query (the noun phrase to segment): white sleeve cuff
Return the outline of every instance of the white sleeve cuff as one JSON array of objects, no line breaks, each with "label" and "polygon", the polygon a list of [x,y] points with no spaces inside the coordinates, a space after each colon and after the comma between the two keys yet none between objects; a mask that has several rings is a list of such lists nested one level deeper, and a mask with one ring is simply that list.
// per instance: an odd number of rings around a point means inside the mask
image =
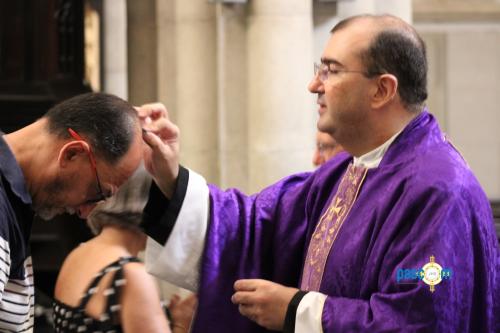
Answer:
[{"label": "white sleeve cuff", "polygon": [[323,333],[322,322],[322,315],[324,304],[328,296],[317,292],[308,292],[302,299],[299,304],[296,312],[295,333]]},{"label": "white sleeve cuff", "polygon": [[148,236],[145,257],[145,262],[148,272],[158,277],[183,288],[196,292],[199,286],[200,263],[205,241],[209,214],[209,192],[208,187],[204,178],[191,170],[189,170],[189,179],[185,197],[172,231],[165,245],[163,246]]}]

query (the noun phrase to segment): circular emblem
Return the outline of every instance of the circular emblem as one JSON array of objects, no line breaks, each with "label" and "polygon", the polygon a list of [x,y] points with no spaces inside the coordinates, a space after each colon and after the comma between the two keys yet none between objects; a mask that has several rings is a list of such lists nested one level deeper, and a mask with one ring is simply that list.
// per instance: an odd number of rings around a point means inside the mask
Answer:
[{"label": "circular emblem", "polygon": [[423,272],[423,276],[422,281],[427,284],[431,286],[433,286],[439,284],[442,280],[442,267],[438,264],[435,262],[430,261],[432,262],[430,262],[423,266],[422,270]]}]

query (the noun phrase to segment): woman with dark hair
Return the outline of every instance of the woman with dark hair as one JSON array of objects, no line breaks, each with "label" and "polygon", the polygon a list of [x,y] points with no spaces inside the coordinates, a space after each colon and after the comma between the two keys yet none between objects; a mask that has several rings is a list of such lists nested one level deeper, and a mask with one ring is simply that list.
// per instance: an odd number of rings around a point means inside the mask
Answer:
[{"label": "woman with dark hair", "polygon": [[[63,264],[55,287],[54,324],[56,332],[167,332],[182,333],[188,331],[191,317],[196,301],[194,297],[188,298],[184,303],[174,302],[170,311],[173,315],[170,325],[161,304],[155,280],[147,273],[144,266],[137,257],[138,253],[145,248],[146,238],[139,227],[142,217],[142,211],[147,199],[151,179],[143,167],[139,169],[126,184],[122,186],[115,196],[97,206],[88,218],[87,223],[96,236],[71,252]],[[187,314],[178,312],[179,308],[191,313]]]}]

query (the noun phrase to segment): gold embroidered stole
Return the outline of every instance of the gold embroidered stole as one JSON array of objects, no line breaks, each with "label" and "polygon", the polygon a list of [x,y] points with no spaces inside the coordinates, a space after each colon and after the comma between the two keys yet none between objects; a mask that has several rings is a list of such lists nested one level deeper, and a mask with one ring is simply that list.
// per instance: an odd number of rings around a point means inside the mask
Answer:
[{"label": "gold embroidered stole", "polygon": [[319,291],[326,262],[332,246],[336,238],[343,223],[347,217],[354,203],[366,175],[367,169],[362,167],[356,167],[351,163],[348,167],[346,172],[341,180],[339,187],[329,206],[321,218],[312,236],[308,249],[303,271],[301,286],[301,290],[314,291]]}]

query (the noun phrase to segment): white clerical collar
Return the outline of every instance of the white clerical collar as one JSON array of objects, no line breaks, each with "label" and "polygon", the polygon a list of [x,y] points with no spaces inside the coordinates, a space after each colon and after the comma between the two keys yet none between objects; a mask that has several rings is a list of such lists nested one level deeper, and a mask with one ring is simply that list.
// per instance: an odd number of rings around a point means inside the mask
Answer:
[{"label": "white clerical collar", "polygon": [[380,146],[369,152],[359,157],[354,157],[353,164],[355,166],[360,166],[369,169],[378,167],[384,155],[388,149],[391,144],[402,131],[402,129],[390,138],[384,143]]}]

